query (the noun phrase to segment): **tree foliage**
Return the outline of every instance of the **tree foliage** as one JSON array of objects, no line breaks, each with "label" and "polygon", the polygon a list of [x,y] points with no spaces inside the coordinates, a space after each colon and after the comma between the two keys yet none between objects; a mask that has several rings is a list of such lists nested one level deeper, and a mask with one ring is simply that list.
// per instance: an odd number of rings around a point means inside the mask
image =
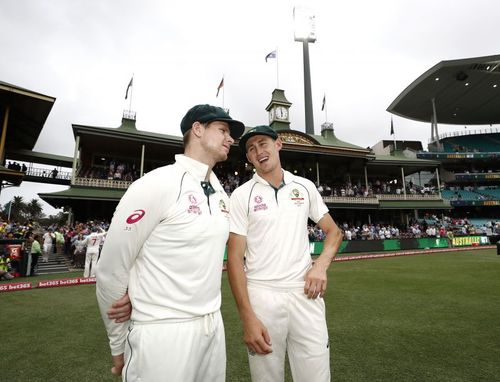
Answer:
[{"label": "tree foliage", "polygon": [[24,222],[30,220],[36,220],[40,219],[44,217],[42,205],[38,199],[33,199],[27,203],[24,200],[22,196],[14,196],[12,200],[5,204],[2,208],[2,218],[7,219],[9,215],[9,208],[10,210],[10,220],[17,222]]}]

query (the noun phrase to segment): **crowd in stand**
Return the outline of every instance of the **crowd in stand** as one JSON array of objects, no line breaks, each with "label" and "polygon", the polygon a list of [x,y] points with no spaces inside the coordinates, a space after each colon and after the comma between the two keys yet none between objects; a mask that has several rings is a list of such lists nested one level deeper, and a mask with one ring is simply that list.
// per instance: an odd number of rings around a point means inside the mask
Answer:
[{"label": "crowd in stand", "polygon": [[[399,226],[395,225],[379,223],[375,224],[365,224],[357,225],[345,222],[338,225],[344,234],[344,240],[380,240],[391,239],[422,238],[429,237],[433,238],[476,235],[500,235],[500,221],[490,221],[478,226],[473,225],[466,219],[457,219],[444,216],[441,220],[432,215],[429,219],[425,219],[418,221],[412,220],[408,226],[404,225]],[[324,234],[318,226],[309,226],[309,237],[310,241],[324,241]]]},{"label": "crowd in stand", "polygon": [[[368,188],[360,182],[353,184],[348,182],[340,184],[333,184],[321,183],[317,188],[322,196],[347,197],[373,197],[378,194],[388,194],[401,195],[405,193],[400,182],[393,181],[389,182],[378,180],[368,183]],[[434,187],[423,187],[416,185],[411,181],[405,184],[405,189],[407,194],[414,195],[437,194],[437,189]]]},{"label": "crowd in stand", "polygon": [[[75,268],[83,268],[85,264],[86,251],[88,244],[85,239],[99,230],[104,233],[109,227],[109,223],[105,221],[76,222],[72,225],[61,226],[53,225],[46,227],[42,227],[36,223],[28,221],[25,225],[12,222],[0,222],[0,239],[24,239],[24,254],[36,254],[36,259],[31,267],[31,275],[36,275],[38,258],[41,257],[41,262],[48,262],[51,255],[54,255],[58,260],[60,256],[65,256]],[[13,257],[13,253],[8,251],[16,246],[0,246],[0,278],[11,278],[16,275],[19,275],[19,265],[17,262],[17,253]]]},{"label": "crowd in stand", "polygon": [[139,178],[139,172],[136,168],[135,164],[130,164],[111,160],[104,166],[81,167],[77,177],[100,179],[129,181],[132,182]]},{"label": "crowd in stand", "polygon": [[[42,262],[48,262],[50,254],[64,255],[75,268],[84,268],[87,243],[86,239],[92,233],[99,229],[103,232],[108,230],[109,222],[101,221],[75,222],[72,226],[61,226],[53,225],[44,227],[32,222],[21,224],[0,221],[0,239],[25,239],[24,252],[33,254],[40,248],[39,252]],[[343,231],[344,240],[375,240],[436,237],[434,238],[473,235],[500,235],[500,220],[487,221],[480,225],[471,224],[466,218],[459,218],[426,216],[426,219],[410,221],[408,226],[377,223],[354,224],[346,222],[339,224],[339,228]],[[0,278],[10,279],[19,273],[17,269],[16,259],[11,257],[6,248],[0,248]],[[319,227],[310,225],[308,229],[310,241],[323,241],[326,235]],[[230,188],[236,186],[240,181],[238,177],[230,175],[220,181],[224,187]],[[36,261],[31,270],[32,275],[36,274]]]}]

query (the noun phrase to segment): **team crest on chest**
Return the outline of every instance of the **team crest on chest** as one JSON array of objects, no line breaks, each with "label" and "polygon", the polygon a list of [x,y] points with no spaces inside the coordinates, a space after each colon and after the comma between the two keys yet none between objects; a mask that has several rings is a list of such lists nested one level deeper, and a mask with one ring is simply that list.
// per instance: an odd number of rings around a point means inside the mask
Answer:
[{"label": "team crest on chest", "polygon": [[223,199],[220,199],[219,203],[219,207],[221,211],[222,212],[227,214],[230,212],[227,209],[226,205]]},{"label": "team crest on chest", "polygon": [[296,188],[292,189],[292,190],[289,195],[290,199],[295,205],[299,206],[304,204],[304,195]]},{"label": "team crest on chest", "polygon": [[267,210],[268,208],[267,204],[263,202],[263,197],[259,195],[256,195],[254,199],[255,204],[254,205],[254,212],[256,212],[260,210]]},{"label": "team crest on chest", "polygon": [[187,211],[189,213],[200,215],[203,213],[198,205],[199,204],[196,198],[193,194],[189,194],[188,199],[190,204]]}]

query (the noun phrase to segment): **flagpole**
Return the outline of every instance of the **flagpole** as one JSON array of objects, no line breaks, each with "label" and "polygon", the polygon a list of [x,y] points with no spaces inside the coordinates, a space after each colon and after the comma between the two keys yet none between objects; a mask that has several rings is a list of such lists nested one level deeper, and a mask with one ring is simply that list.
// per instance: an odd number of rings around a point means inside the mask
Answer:
[{"label": "flagpole", "polygon": [[7,221],[10,222],[11,211],[12,207],[12,201],[10,201],[9,204],[9,208],[8,217]]},{"label": "flagpole", "polygon": [[393,122],[393,118],[391,115],[391,131],[393,136],[394,144],[394,150],[395,152],[397,148],[396,143],[396,139],[394,129]]},{"label": "flagpole", "polygon": [[129,107],[129,111],[132,111],[131,107],[133,92],[133,82],[134,74],[133,74],[131,82],[132,82],[132,86],[131,84],[130,89],[131,87],[130,92],[130,96]]},{"label": "flagpole", "polygon": [[278,51],[278,47],[276,47],[276,63],[277,79],[277,87],[279,90],[279,66],[278,62],[279,58]]},{"label": "flagpole", "polygon": [[325,122],[328,122],[327,109],[327,105],[325,100]]},{"label": "flagpole", "polygon": [[223,74],[223,85],[222,89],[223,91],[223,95],[222,100],[223,98],[222,108],[225,109],[225,74]]}]

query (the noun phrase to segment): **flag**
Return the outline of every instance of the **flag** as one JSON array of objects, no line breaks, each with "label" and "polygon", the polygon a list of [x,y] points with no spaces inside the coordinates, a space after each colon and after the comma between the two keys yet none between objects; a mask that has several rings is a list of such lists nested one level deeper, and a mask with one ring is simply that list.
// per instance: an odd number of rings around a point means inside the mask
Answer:
[{"label": "flag", "polygon": [[324,97],[322,102],[322,106],[321,110],[323,111],[325,107],[326,101],[326,94],[324,94]]},{"label": "flag", "polygon": [[216,97],[218,97],[220,89],[223,88],[224,84],[224,77],[223,77],[217,89],[217,92]]},{"label": "flag", "polygon": [[268,59],[275,58],[276,58],[276,50],[275,50],[271,52],[266,55],[265,60],[267,64]]},{"label": "flag", "polygon": [[393,120],[391,116],[391,128],[390,135],[394,135],[394,133]]},{"label": "flag", "polygon": [[128,97],[128,93],[130,88],[133,84],[133,77],[132,77],[127,87],[126,92],[125,99],[129,98]]}]

